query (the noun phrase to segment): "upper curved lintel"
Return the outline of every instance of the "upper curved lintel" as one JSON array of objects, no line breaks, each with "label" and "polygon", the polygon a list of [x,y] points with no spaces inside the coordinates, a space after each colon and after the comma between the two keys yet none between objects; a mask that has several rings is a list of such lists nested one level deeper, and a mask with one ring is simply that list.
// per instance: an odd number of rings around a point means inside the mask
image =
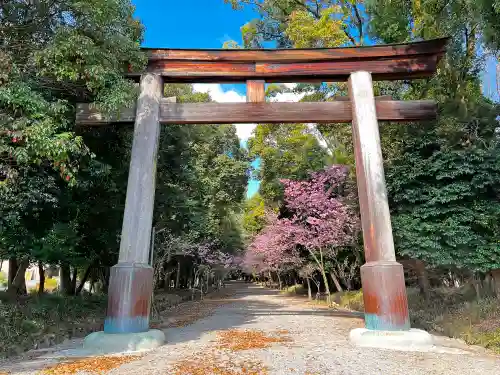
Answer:
[{"label": "upper curved lintel", "polygon": [[243,82],[247,80],[260,79],[270,82],[335,81],[346,81],[352,71],[364,70],[371,72],[375,80],[411,79],[431,76],[436,71],[438,61],[445,52],[448,38],[401,44],[335,48],[303,49],[247,50],[243,49],[223,50],[164,49],[144,48],[148,55],[147,71],[163,75],[166,82],[182,82],[186,83],[205,82]]}]

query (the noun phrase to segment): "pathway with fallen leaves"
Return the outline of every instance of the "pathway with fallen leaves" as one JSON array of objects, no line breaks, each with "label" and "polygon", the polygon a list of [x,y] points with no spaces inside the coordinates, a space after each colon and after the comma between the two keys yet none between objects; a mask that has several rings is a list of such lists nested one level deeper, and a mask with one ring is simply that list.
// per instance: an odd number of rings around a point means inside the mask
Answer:
[{"label": "pathway with fallen leaves", "polygon": [[139,356],[102,357],[73,360],[48,367],[42,372],[10,371],[14,375],[41,374],[59,375],[66,374],[175,375],[313,375],[347,374],[366,375],[461,374],[500,374],[500,359],[482,350],[471,348],[451,339],[437,340],[444,346],[435,352],[420,353],[358,348],[351,345],[348,340],[349,331],[353,328],[363,326],[362,320],[354,314],[318,307],[251,284],[234,283],[227,287],[234,291],[233,297],[224,301],[216,300],[202,302],[194,310],[174,318],[165,319],[167,344],[158,349]]}]

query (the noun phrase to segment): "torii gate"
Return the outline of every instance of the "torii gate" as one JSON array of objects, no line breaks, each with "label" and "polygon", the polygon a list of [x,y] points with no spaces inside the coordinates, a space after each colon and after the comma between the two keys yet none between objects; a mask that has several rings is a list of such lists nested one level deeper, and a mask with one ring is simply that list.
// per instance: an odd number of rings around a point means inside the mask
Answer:
[{"label": "torii gate", "polygon": [[[118,118],[106,118],[87,104],[78,105],[76,124],[81,125],[102,125],[112,122],[135,122],[134,135],[118,264],[111,269],[107,315],[103,333],[139,333],[148,331],[153,279],[153,270],[149,263],[149,254],[154,201],[156,166],[160,124],[275,123],[329,123],[352,122],[357,178],[366,263],[360,268],[364,299],[366,329],[377,331],[408,331],[410,327],[403,267],[396,261],[383,166],[378,121],[414,121],[435,119],[437,105],[432,101],[395,101],[374,97],[372,80],[405,80],[430,77],[436,71],[438,60],[444,55],[447,38],[406,44],[324,49],[252,50],[206,50],[146,49],[149,60],[145,72],[127,74],[132,78],[140,78],[140,95],[135,108],[124,109]],[[265,103],[265,82],[326,82],[348,81],[349,99],[330,102]],[[247,103],[176,103],[163,97],[163,82],[174,83],[224,83],[247,82]]]}]

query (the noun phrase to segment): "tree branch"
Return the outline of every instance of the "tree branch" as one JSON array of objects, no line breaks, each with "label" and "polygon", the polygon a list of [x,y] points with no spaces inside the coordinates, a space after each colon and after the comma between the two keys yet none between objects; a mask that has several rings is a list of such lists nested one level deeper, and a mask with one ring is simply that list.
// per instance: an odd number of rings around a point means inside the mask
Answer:
[{"label": "tree branch", "polygon": [[356,3],[352,4],[357,21],[356,23],[358,28],[359,36],[360,40],[359,44],[362,45],[363,43],[363,21]]}]

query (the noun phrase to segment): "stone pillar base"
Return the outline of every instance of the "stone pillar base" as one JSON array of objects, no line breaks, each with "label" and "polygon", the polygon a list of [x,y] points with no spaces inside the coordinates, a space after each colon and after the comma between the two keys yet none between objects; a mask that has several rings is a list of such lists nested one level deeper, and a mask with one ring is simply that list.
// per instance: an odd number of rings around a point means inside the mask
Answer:
[{"label": "stone pillar base", "polygon": [[86,353],[101,354],[105,354],[131,352],[150,350],[158,347],[164,344],[165,340],[165,335],[163,331],[157,330],[150,330],[146,332],[123,334],[110,334],[103,332],[95,332],[87,336],[84,340],[83,349]]},{"label": "stone pillar base", "polygon": [[368,330],[390,331],[409,331],[410,325],[403,266],[395,261],[378,261],[365,263],[361,268],[361,275],[363,294],[365,313],[365,325]]},{"label": "stone pillar base", "polygon": [[358,328],[351,331],[349,336],[350,340],[354,345],[362,347],[369,347],[389,349],[405,351],[430,351],[434,346],[433,339],[431,335],[425,331],[416,329],[411,329],[407,331],[378,331],[361,328]]},{"label": "stone pillar base", "polygon": [[107,314],[104,325],[104,332],[110,334],[122,334],[146,332],[149,330],[149,323],[150,307],[153,284],[153,268],[147,264],[135,263],[119,263],[111,268],[109,291],[108,292],[108,305]]}]

